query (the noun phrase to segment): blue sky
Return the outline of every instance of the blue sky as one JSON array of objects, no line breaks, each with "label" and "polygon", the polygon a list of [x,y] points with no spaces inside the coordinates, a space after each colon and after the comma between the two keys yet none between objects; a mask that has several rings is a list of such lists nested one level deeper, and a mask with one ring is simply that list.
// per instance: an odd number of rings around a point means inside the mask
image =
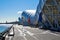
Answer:
[{"label": "blue sky", "polygon": [[0,21],[13,20],[17,20],[19,15],[20,14],[17,14],[18,11],[31,10],[35,10],[37,6],[39,0],[0,0]]}]

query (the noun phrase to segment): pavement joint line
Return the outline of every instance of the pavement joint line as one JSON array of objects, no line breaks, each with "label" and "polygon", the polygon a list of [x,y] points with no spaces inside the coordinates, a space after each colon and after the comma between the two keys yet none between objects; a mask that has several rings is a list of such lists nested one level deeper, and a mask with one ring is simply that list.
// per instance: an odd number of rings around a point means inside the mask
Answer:
[{"label": "pavement joint line", "polygon": [[[29,35],[32,37],[37,40],[40,40],[38,38],[32,35]],[[27,32],[27,34],[28,34],[28,33]]]},{"label": "pavement joint line", "polygon": [[21,34],[24,38],[26,40],[28,39],[25,37],[27,35],[25,34],[19,29],[17,29]]},{"label": "pavement joint line", "polygon": [[[35,39],[38,40],[38,37],[37,39],[34,35],[33,37],[34,34],[28,31],[22,27],[23,29],[21,30],[25,30],[27,34],[28,34]],[[20,27],[20,29],[21,29],[21,28]],[[26,40],[27,40],[27,39],[26,38]]]},{"label": "pavement joint line", "polygon": [[24,39],[27,40],[27,39],[24,35]]},{"label": "pavement joint line", "polygon": [[56,36],[59,36],[60,38],[60,35],[55,33],[52,33],[52,32],[48,30],[47,34],[48,33]]},{"label": "pavement joint line", "polygon": [[45,31],[41,33],[39,34],[47,34],[48,32],[49,31]]},{"label": "pavement joint line", "polygon": [[[21,37],[23,34],[23,33],[20,29],[16,27],[15,29],[20,32]],[[24,35],[25,35],[25,34],[24,33]]]},{"label": "pavement joint line", "polygon": [[24,32],[25,30],[27,34],[28,32],[29,35],[33,35],[35,34],[23,28]]},{"label": "pavement joint line", "polygon": [[34,39],[38,40],[38,37],[37,39],[34,35],[33,37],[34,34],[29,31],[28,32],[25,28],[27,34],[28,34],[34,38]]},{"label": "pavement joint line", "polygon": [[55,33],[52,33],[52,32],[48,30],[48,31],[43,32],[40,34],[47,34],[48,33],[53,35],[58,36],[60,37],[60,35]]},{"label": "pavement joint line", "polygon": [[25,33],[28,33],[29,35],[33,35],[35,34],[28,31]]},{"label": "pavement joint line", "polygon": [[17,28],[18,32],[19,31],[21,36],[26,36],[26,34],[24,32]]},{"label": "pavement joint line", "polygon": [[53,33],[48,30],[49,31],[46,31],[39,34],[47,34],[48,33],[53,35],[58,36],[60,37],[60,35],[58,34]]},{"label": "pavement joint line", "polygon": [[30,35],[34,35],[34,33],[32,33],[24,28],[22,27],[21,29],[19,26],[19,30],[20,28],[23,32],[24,33],[28,33]]},{"label": "pavement joint line", "polygon": [[48,33],[53,35],[58,36],[60,37],[60,35],[58,34],[48,32]]}]

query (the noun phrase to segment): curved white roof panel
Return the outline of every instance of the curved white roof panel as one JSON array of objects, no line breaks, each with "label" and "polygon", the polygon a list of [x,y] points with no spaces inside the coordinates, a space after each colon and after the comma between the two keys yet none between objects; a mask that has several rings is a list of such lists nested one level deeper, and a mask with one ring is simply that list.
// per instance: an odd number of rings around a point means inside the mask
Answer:
[{"label": "curved white roof panel", "polygon": [[29,15],[34,16],[36,12],[36,10],[25,10],[25,12]]}]

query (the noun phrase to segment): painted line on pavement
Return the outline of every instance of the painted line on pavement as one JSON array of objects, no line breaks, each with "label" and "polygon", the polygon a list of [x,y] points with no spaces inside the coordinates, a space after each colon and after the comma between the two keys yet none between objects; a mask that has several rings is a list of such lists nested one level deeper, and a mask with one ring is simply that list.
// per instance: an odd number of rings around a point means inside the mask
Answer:
[{"label": "painted line on pavement", "polygon": [[26,36],[25,38],[26,34],[24,34],[21,30],[17,28],[17,29],[20,33],[20,35],[24,37],[25,40],[27,40]]}]

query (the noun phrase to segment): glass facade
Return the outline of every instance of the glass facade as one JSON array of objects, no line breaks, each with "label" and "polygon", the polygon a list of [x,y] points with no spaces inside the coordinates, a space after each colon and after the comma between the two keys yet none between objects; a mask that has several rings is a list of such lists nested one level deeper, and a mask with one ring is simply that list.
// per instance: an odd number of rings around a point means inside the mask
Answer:
[{"label": "glass facade", "polygon": [[60,0],[47,0],[43,8],[43,13],[45,14],[49,21],[53,26],[54,27],[58,27],[60,24]]}]

